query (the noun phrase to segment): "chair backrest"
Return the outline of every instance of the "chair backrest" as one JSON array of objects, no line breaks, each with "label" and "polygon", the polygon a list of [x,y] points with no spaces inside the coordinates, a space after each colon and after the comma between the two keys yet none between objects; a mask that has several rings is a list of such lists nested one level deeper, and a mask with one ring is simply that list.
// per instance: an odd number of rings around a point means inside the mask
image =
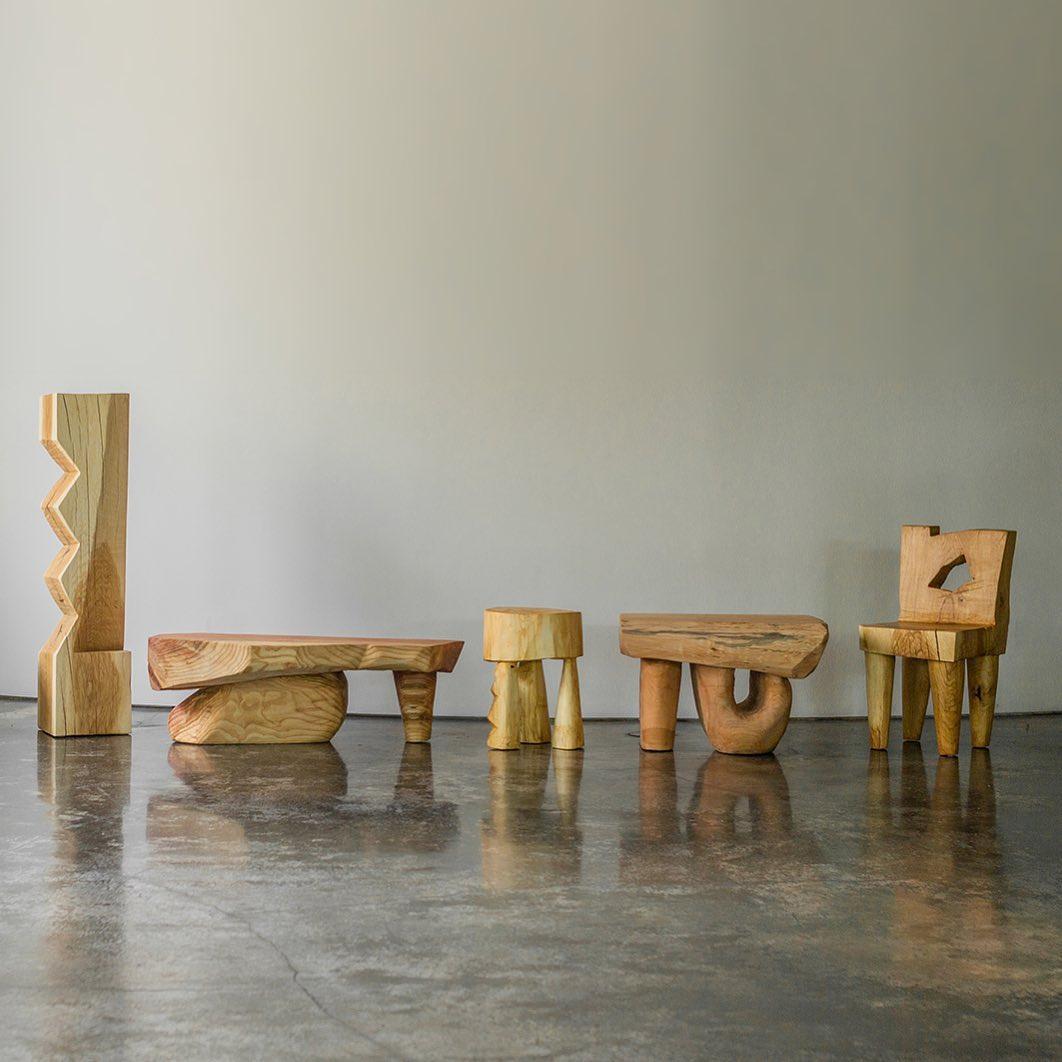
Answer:
[{"label": "chair backrest", "polygon": [[[1009,623],[1009,591],[1016,532],[1004,530],[968,530],[941,534],[938,526],[906,525],[902,527],[900,566],[900,619],[925,622],[970,624],[1001,627],[1000,638],[1005,645],[1006,629]],[[954,590],[943,589],[943,584],[952,569],[964,562],[969,568],[970,580]]]}]

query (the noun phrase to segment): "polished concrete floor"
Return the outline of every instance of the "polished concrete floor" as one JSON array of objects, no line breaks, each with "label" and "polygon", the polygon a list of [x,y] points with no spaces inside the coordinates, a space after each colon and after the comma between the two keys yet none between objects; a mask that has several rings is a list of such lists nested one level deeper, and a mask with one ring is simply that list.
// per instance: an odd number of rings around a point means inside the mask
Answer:
[{"label": "polished concrete floor", "polygon": [[478,1058],[1059,1057],[1061,717],[999,719],[991,752],[938,761],[934,740],[870,754],[861,722],[792,723],[775,759],[711,755],[699,728],[684,724],[674,754],[640,754],[632,723],[588,724],[586,753],[553,753],[542,747],[488,754],[485,723],[438,721],[432,746],[403,746],[398,720],[349,719],[330,746],[214,747],[171,746],[162,712],[136,711],[132,738],[53,740],[35,733],[33,704],[0,703],[0,1058]]}]

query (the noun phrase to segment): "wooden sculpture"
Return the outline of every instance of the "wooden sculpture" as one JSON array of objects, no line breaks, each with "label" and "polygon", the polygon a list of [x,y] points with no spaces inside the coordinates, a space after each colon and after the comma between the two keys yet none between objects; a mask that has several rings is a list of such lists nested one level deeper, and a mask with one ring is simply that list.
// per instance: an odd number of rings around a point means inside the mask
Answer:
[{"label": "wooden sculpture", "polygon": [[194,633],[155,635],[148,640],[149,679],[154,690],[197,689],[170,712],[168,723],[173,740],[193,744],[245,744],[329,741],[343,722],[347,701],[346,670],[392,670],[407,742],[430,741],[437,672],[452,672],[464,643],[459,641],[416,639],[299,637]]},{"label": "wooden sculpture", "polygon": [[552,734],[552,747],[559,749],[580,749],[584,743],[577,665],[577,658],[582,655],[582,629],[581,612],[539,608],[497,607],[484,612],[484,660],[496,663],[492,688],[493,701],[488,717],[492,727],[487,744],[492,749],[507,750],[519,748],[522,743],[550,743],[551,735],[547,696],[542,660],[559,659],[563,661],[557,708]]},{"label": "wooden sculpture", "polygon": [[[641,660],[640,707],[641,748],[647,751],[669,751],[674,743],[682,664],[689,662],[698,715],[713,748],[723,753],[764,754],[772,751],[784,733],[789,720],[792,694],[789,679],[807,677],[817,666],[829,636],[826,623],[812,616],[764,616],[673,614],[625,614],[620,616],[620,652]],[[749,696],[738,704],[734,698],[734,669],[750,670]]]},{"label": "wooden sculpture", "polygon": [[[889,735],[895,656],[903,657],[902,680],[903,740],[920,740],[931,689],[939,755],[957,755],[962,708],[964,664],[969,691],[972,747],[989,747],[994,715],[999,656],[1006,650],[1009,621],[1009,593],[1016,532],[1004,530],[971,530],[941,534],[938,526],[906,525],[902,528],[900,562],[900,618],[898,622],[860,625],[860,647],[865,654],[869,731],[871,748],[886,749]],[[954,590],[943,589],[949,573],[963,563],[969,567],[970,580]]]},{"label": "wooden sculpture", "polygon": [[44,574],[44,581],[62,614],[59,623],[39,654],[38,687],[38,728],[53,736],[128,734],[131,729],[131,654],[124,650],[126,525],[129,399],[128,394],[51,394],[41,397],[40,442],[64,472],[43,502],[42,511],[63,546]]}]

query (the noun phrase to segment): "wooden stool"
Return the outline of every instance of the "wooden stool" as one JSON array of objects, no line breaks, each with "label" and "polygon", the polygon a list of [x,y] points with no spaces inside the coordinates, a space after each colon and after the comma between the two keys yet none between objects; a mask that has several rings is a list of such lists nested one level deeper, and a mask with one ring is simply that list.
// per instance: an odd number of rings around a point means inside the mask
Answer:
[{"label": "wooden stool", "polygon": [[561,659],[563,665],[551,746],[558,749],[578,749],[583,747],[584,739],[576,658],[583,654],[581,612],[541,608],[499,607],[484,611],[484,660],[496,663],[492,687],[493,701],[488,717],[492,727],[487,743],[491,749],[506,750],[519,748],[521,743],[549,743],[551,736],[547,696],[542,661],[546,659]]},{"label": "wooden stool", "polygon": [[392,670],[407,742],[430,741],[437,672],[452,672],[464,643],[460,641],[207,634],[156,634],[148,640],[149,677],[154,690],[197,689],[169,713],[168,724],[173,740],[193,744],[250,744],[330,741],[344,720],[347,702],[346,670]]},{"label": "wooden stool", "polygon": [[[964,669],[969,690],[972,747],[989,747],[994,715],[999,659],[1008,644],[1010,578],[1017,532],[1004,530],[971,530],[941,534],[938,525],[906,525],[902,527],[900,561],[900,617],[898,622],[860,625],[860,647],[865,653],[868,718],[871,749],[887,749],[890,725],[895,656],[903,658],[902,683],[903,741],[920,741],[931,689],[939,755],[954,756],[958,750],[964,689]],[[952,591],[943,587],[951,571],[963,563],[969,567],[970,580]]]},{"label": "wooden stool", "polygon": [[[620,652],[641,660],[640,706],[641,748],[647,751],[670,751],[674,743],[682,663],[689,662],[698,715],[712,746],[721,753],[766,754],[774,749],[788,725],[792,696],[789,678],[804,678],[816,668],[829,636],[825,622],[810,616],[703,615],[687,614],[623,614],[620,618]],[[749,696],[739,704],[734,701],[734,672],[736,668],[750,669]]]}]

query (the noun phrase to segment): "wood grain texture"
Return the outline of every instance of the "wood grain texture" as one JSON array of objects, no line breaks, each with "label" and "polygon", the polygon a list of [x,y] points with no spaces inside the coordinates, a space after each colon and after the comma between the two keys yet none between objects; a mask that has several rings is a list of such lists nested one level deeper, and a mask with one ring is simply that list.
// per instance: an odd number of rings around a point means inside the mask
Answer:
[{"label": "wood grain texture", "polygon": [[408,672],[451,672],[455,666],[464,643],[450,640],[325,637],[188,633],[155,635],[148,640],[149,678],[154,689],[183,689],[226,684],[269,677],[319,674],[351,670],[386,670]]},{"label": "wood grain texture", "polygon": [[517,607],[495,607],[484,611],[484,660],[519,662],[534,660],[575,658],[583,654],[581,612],[543,608]]},{"label": "wood grain texture", "polygon": [[968,659],[966,663],[971,735],[971,744],[973,748],[989,748],[994,716],[999,663],[999,656],[992,655]]},{"label": "wood grain texture", "polygon": [[957,756],[960,734],[963,697],[964,693],[964,662],[930,661],[928,665],[933,704],[934,718],[939,756]]},{"label": "wood grain texture", "polygon": [[695,699],[698,715],[711,744],[717,751],[731,754],[760,755],[772,752],[787,728],[792,704],[791,685],[786,677],[751,671],[749,677],[749,694],[745,700],[736,703],[734,695],[734,670],[695,664],[691,668]]},{"label": "wood grain texture", "polygon": [[560,750],[575,750],[584,748],[584,735],[578,674],[576,659],[564,659],[558,696],[556,716],[554,722],[552,741],[553,748]]},{"label": "wood grain texture", "polygon": [[536,660],[518,665],[517,674],[520,691],[521,708],[520,713],[520,741],[525,744],[549,744],[551,737],[548,698],[542,661]]},{"label": "wood grain texture", "polygon": [[130,733],[131,725],[130,656],[124,649],[126,530],[129,402],[128,394],[51,394],[41,397],[40,441],[63,472],[41,507],[62,548],[46,570],[43,580],[61,612],[59,623],[38,656],[38,726],[53,736]]},{"label": "wood grain texture", "polygon": [[639,716],[640,726],[640,746],[643,751],[652,752],[672,751],[674,743],[683,664],[673,661],[644,658],[640,662]]},{"label": "wood grain texture", "polygon": [[267,744],[329,741],[343,723],[347,701],[347,680],[342,672],[326,674],[297,675],[251,680],[237,684],[200,689],[175,707],[168,717],[169,732],[174,741],[192,744]]},{"label": "wood grain texture", "polygon": [[915,658],[903,658],[902,663],[902,693],[903,741],[920,741],[927,709],[929,694],[929,678],[927,661]]},{"label": "wood grain texture", "polygon": [[926,660],[956,661],[984,654],[995,642],[995,634],[992,628],[965,624],[930,624],[914,621],[899,621],[887,623],[867,624],[859,627],[860,647],[863,651]]},{"label": "wood grain texture", "polygon": [[815,670],[826,645],[829,634],[827,624],[812,616],[792,615],[630,614],[620,616],[620,651],[626,656],[686,662],[716,667],[745,669],[790,678],[803,678]]},{"label": "wood grain texture", "polygon": [[870,737],[870,745],[872,749],[886,749],[888,745],[894,680],[895,660],[893,655],[865,652],[866,690],[868,709],[868,722]]},{"label": "wood grain texture", "polygon": [[431,741],[434,700],[436,691],[437,675],[433,672],[394,671],[393,676],[403,722],[404,732],[406,742],[418,743]]},{"label": "wood grain texture", "polygon": [[506,662],[496,662],[491,690],[492,696],[492,704],[488,714],[491,730],[487,740],[488,747],[495,750],[512,750],[520,747],[520,737],[521,705],[518,665]]}]

